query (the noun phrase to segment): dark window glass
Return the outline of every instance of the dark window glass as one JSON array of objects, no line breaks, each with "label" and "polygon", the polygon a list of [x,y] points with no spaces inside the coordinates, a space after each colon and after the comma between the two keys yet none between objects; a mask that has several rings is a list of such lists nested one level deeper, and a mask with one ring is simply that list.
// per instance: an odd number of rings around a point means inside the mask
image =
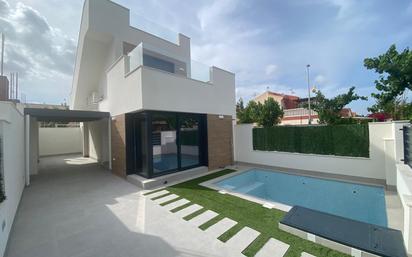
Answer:
[{"label": "dark window glass", "polygon": [[153,152],[153,173],[156,174],[179,169],[178,168],[178,152],[176,140],[177,139],[176,130],[176,114],[170,113],[155,113],[152,117],[151,133],[152,137],[151,142],[160,140],[160,144],[153,144],[152,148]]},{"label": "dark window glass", "polygon": [[146,66],[157,69],[172,73],[175,73],[175,64],[171,62],[160,59],[146,54],[144,54],[143,57],[143,65]]},{"label": "dark window glass", "polygon": [[185,115],[180,118],[180,139],[181,161],[181,168],[185,168],[193,166],[199,165],[200,161],[199,160],[199,117],[194,115]]}]

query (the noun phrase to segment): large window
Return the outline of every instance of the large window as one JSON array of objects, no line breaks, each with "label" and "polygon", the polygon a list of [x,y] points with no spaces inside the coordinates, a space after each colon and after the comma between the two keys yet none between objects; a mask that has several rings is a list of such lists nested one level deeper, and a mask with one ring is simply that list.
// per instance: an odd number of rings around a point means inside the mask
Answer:
[{"label": "large window", "polygon": [[178,167],[178,156],[176,126],[176,115],[172,113],[154,113],[152,116],[151,128],[153,160],[153,173],[157,174],[162,173],[166,171],[176,170]]},{"label": "large window", "polygon": [[146,177],[153,177],[188,169],[199,166],[207,165],[207,146],[206,123],[206,116],[202,114],[179,113],[167,112],[146,111],[140,113],[128,114],[126,117],[126,134],[127,170],[128,174],[137,174]]}]

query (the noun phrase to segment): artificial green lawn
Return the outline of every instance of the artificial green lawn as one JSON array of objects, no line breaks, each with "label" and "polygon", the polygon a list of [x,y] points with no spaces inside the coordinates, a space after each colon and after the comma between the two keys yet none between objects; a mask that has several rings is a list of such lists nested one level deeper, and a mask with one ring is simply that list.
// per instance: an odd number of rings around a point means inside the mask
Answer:
[{"label": "artificial green lawn", "polygon": [[[227,194],[221,194],[214,190],[198,185],[201,183],[208,180],[234,172],[235,170],[226,169],[215,173],[198,178],[168,187],[168,191],[186,199],[193,203],[203,206],[204,208],[195,213],[185,217],[186,221],[190,219],[206,210],[211,210],[216,212],[220,215],[199,227],[205,229],[214,224],[225,217],[227,217],[239,223],[219,237],[221,241],[225,242],[238,232],[244,227],[247,226],[261,233],[256,240],[249,245],[243,252],[247,256],[254,256],[260,249],[270,238],[274,238],[284,242],[290,245],[285,257],[299,257],[303,251],[319,257],[324,256],[349,256],[295,236],[278,229],[278,223],[286,213],[279,210],[264,208],[262,205]],[[174,212],[189,205],[187,204],[171,211]]]}]

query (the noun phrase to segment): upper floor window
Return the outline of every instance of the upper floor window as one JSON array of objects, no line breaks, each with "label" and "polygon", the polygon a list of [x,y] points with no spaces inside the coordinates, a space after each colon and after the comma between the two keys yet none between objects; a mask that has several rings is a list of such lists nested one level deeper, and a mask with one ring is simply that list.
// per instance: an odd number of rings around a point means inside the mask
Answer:
[{"label": "upper floor window", "polygon": [[175,64],[171,62],[149,55],[145,54],[143,54],[143,65],[146,66],[157,69],[172,73],[175,73]]}]

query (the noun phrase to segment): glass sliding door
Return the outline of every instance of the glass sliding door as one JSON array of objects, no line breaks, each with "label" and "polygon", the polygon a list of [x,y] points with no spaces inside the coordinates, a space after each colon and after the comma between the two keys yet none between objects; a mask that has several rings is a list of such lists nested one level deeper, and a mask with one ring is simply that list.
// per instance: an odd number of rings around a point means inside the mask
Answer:
[{"label": "glass sliding door", "polygon": [[202,114],[179,113],[154,111],[144,111],[137,113],[130,113],[126,115],[126,164],[127,174],[136,174],[147,178],[151,178],[200,166],[207,165],[207,132],[206,115]]},{"label": "glass sliding door", "polygon": [[178,157],[177,134],[177,119],[176,114],[172,113],[153,113],[151,120],[151,135],[153,167],[153,174],[156,175],[158,174],[176,170],[178,169]]},{"label": "glass sliding door", "polygon": [[179,131],[180,138],[179,136],[180,162],[180,168],[183,169],[191,167],[198,166],[200,163],[199,129],[199,116],[187,114],[188,115],[183,115],[179,116],[179,125],[180,127]]}]

